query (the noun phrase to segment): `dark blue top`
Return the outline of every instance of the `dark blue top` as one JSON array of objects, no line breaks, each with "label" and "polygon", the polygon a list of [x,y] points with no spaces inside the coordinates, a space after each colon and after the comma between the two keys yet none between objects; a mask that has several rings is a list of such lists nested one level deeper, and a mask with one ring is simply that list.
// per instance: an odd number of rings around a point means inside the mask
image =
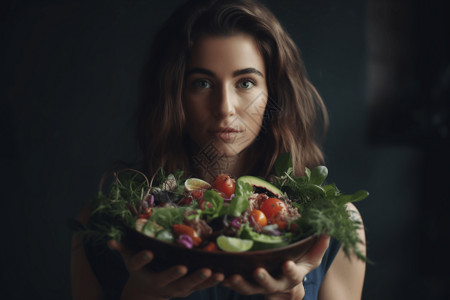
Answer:
[{"label": "dark blue top", "polygon": [[[104,244],[100,245],[96,245],[86,242],[84,244],[85,252],[92,269],[104,291],[106,299],[120,299],[121,292],[128,278],[128,274],[120,254],[116,251],[112,251]],[[323,279],[327,271],[331,265],[336,255],[340,248],[340,243],[332,238],[329,246],[323,258],[320,266],[311,272],[305,277],[303,282],[306,294],[303,300],[310,300],[317,299],[320,287]],[[220,285],[215,286],[215,287],[193,293],[188,297],[181,299],[197,300],[210,300],[214,299],[221,300],[249,300],[264,299],[263,295],[256,295],[248,296],[240,295],[233,291]],[[171,298],[174,299],[180,299],[182,298]]]}]

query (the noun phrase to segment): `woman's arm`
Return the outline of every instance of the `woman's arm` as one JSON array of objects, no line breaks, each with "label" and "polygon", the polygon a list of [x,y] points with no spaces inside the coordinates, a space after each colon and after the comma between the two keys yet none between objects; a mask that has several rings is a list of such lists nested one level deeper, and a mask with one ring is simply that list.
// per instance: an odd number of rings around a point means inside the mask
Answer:
[{"label": "woman's arm", "polygon": [[[366,264],[354,255],[348,258],[341,247],[323,281],[319,293],[319,300],[352,300],[361,299]],[[363,225],[361,224],[358,234],[363,243],[359,245],[359,249],[366,255],[365,234]],[[351,215],[360,219],[362,224],[361,217],[356,207],[352,204],[348,202],[347,207],[352,212]]]},{"label": "woman's arm", "polygon": [[[94,300],[103,299],[103,295],[101,287],[90,266],[86,257],[81,237],[74,235],[72,239],[71,266],[71,279],[72,295],[74,300]],[[86,226],[89,218],[90,208],[86,208],[81,211],[76,219]]]}]

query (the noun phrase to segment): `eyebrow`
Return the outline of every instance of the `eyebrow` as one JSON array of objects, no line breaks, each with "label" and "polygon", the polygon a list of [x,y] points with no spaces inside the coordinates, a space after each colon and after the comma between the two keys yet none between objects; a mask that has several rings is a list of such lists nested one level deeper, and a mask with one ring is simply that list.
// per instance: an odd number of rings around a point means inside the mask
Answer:
[{"label": "eyebrow", "polygon": [[[260,71],[255,68],[244,68],[246,69],[237,70],[233,72],[233,77],[235,77],[246,74],[255,74],[263,78],[264,78],[264,75]],[[207,75],[212,77],[216,77],[216,75],[211,71],[207,69],[201,68],[192,68],[186,72],[186,77],[187,77],[194,73]]]},{"label": "eyebrow", "polygon": [[245,74],[255,74],[263,78],[264,78],[264,75],[258,70],[254,68],[246,68],[244,69],[235,71],[234,73],[233,71],[233,77],[236,77]]}]

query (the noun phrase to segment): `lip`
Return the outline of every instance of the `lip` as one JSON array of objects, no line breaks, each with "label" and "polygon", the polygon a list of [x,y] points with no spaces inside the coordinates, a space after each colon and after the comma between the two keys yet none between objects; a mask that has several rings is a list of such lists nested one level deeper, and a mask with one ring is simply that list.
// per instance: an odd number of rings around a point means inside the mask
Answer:
[{"label": "lip", "polygon": [[237,133],[241,131],[235,128],[229,127],[221,127],[217,130],[215,130],[215,132],[220,133],[224,132],[233,133]]},{"label": "lip", "polygon": [[216,136],[225,142],[230,143],[228,142],[233,142],[241,131],[235,128],[227,127],[222,127],[220,128],[212,131],[215,135]]}]

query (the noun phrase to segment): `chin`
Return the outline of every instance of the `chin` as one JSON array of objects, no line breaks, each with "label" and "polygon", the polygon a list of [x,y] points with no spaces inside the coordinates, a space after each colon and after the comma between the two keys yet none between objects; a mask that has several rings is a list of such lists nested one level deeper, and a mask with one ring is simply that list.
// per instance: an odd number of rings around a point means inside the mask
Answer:
[{"label": "chin", "polygon": [[237,152],[235,149],[231,150],[226,149],[222,152],[222,156],[225,157],[230,157],[228,158],[234,157],[240,154],[242,151]]},{"label": "chin", "polygon": [[237,145],[232,143],[228,143],[224,144],[222,143],[220,148],[219,148],[221,152],[224,157],[233,157],[241,154],[244,150],[248,148],[249,145],[245,144],[246,145]]},{"label": "chin", "polygon": [[204,141],[197,141],[198,149],[197,157],[198,156],[207,158],[209,160],[213,160],[217,158],[223,157],[227,157],[231,158],[241,154],[244,150],[250,146],[251,142],[245,141],[245,142],[237,140],[230,142],[226,142],[219,139],[213,139],[208,142]]}]

